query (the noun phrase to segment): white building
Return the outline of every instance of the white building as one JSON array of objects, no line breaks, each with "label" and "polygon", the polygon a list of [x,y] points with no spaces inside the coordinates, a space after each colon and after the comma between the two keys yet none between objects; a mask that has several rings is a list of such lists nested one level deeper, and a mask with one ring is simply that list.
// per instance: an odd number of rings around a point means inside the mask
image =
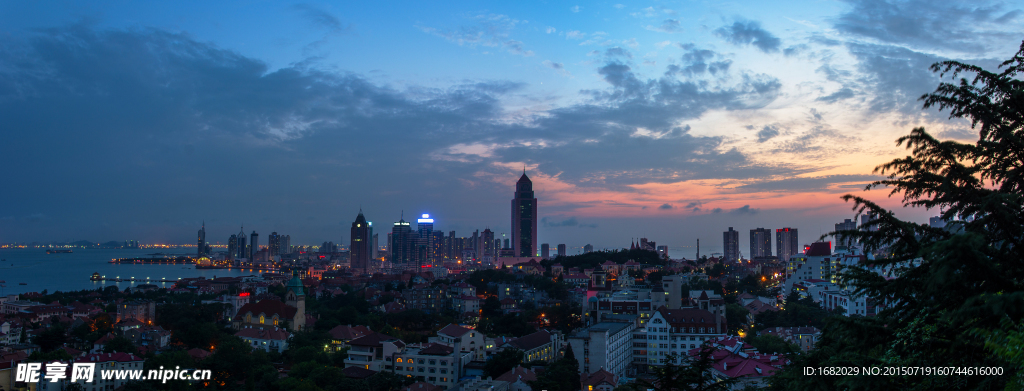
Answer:
[{"label": "white building", "polygon": [[238,331],[235,335],[248,343],[255,349],[263,350],[268,352],[275,351],[282,353],[288,348],[288,340],[292,334],[281,328],[266,329],[247,327]]},{"label": "white building", "polygon": [[[637,332],[637,349],[646,348],[646,363],[650,366],[657,366],[664,365],[670,356],[675,356],[674,363],[678,364],[682,362],[689,350],[697,348],[707,340],[726,336],[727,330],[727,323],[723,316],[701,308],[686,308],[671,310],[664,307],[656,312],[648,323],[646,328]],[[645,341],[647,346],[641,346]]]},{"label": "white building", "polygon": [[569,348],[573,349],[574,355],[579,363],[579,370],[584,375],[593,373],[603,369],[619,376],[624,375],[632,362],[633,333],[637,329],[635,317],[633,321],[623,322],[601,322],[582,330],[567,338]]}]

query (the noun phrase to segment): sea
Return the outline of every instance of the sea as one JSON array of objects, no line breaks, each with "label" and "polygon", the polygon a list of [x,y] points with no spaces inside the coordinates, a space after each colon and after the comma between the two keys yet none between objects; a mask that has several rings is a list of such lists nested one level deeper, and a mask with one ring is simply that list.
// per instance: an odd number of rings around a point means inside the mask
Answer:
[{"label": "sea", "polygon": [[[262,274],[260,270],[240,269],[196,269],[191,265],[131,264],[120,264],[110,263],[111,259],[141,257],[152,258],[162,255],[152,255],[159,252],[163,255],[190,255],[194,253],[185,249],[73,249],[73,253],[47,254],[46,249],[32,248],[0,249],[0,282],[0,295],[18,294],[30,292],[42,292],[90,290],[116,285],[120,291],[146,282],[138,282],[91,281],[92,274],[97,272],[106,277],[163,279],[176,280],[180,278],[201,277],[205,278],[256,275]],[[170,288],[174,283],[152,282],[158,286]]]}]

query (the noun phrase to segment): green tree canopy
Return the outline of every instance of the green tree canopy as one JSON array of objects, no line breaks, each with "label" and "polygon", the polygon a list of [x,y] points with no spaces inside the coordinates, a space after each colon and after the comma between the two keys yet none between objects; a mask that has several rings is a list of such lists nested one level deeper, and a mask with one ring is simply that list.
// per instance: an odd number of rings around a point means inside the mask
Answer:
[{"label": "green tree canopy", "polygon": [[[866,253],[885,252],[886,257],[842,271],[838,277],[884,309],[874,318],[834,318],[827,323],[817,349],[804,357],[775,379],[777,389],[855,388],[860,389],[1002,389],[1020,369],[1020,363],[985,345],[994,336],[1016,333],[1015,324],[1024,314],[1024,163],[1024,65],[1024,42],[1019,51],[995,72],[952,60],[934,64],[931,69],[954,80],[941,83],[934,92],[923,96],[924,106],[948,110],[951,118],[966,119],[980,134],[975,144],[940,140],[918,127],[896,142],[907,147],[911,154],[875,168],[887,178],[873,183],[868,188],[888,187],[890,196],[900,196],[904,206],[937,210],[946,223],[944,229],[902,220],[893,212],[863,197],[848,194],[842,198],[853,202],[855,211],[871,216],[868,225],[877,228],[834,232],[864,244]],[[834,366],[1003,367],[1007,376],[884,376],[814,377],[797,375],[800,366]],[[876,267],[888,270],[883,276]]]}]

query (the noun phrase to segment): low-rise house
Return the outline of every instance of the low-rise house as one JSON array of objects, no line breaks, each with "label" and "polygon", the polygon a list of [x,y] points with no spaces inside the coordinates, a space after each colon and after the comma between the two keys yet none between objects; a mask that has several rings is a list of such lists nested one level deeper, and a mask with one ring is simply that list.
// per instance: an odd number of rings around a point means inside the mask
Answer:
[{"label": "low-rise house", "polygon": [[349,342],[353,340],[372,333],[372,332],[368,327],[360,325],[355,326],[347,325],[339,325],[328,331],[332,338],[331,345],[329,349],[333,352],[337,352],[346,347]]},{"label": "low-rise house", "polygon": [[289,332],[284,329],[278,328],[259,328],[247,327],[238,331],[235,335],[250,344],[254,349],[258,349],[266,351],[276,351],[282,354],[288,347],[288,341],[291,336]]},{"label": "low-rise house", "polygon": [[612,391],[618,384],[618,376],[602,368],[602,369],[590,374],[581,374],[581,391]]},{"label": "low-rise house", "polygon": [[[348,343],[351,347],[348,353],[348,357],[345,361],[345,367],[356,366],[379,372],[385,370],[385,365],[392,366],[392,357],[396,354],[404,350],[406,344],[399,339],[380,333],[375,332],[352,340]],[[389,372],[393,368],[387,368]]]}]

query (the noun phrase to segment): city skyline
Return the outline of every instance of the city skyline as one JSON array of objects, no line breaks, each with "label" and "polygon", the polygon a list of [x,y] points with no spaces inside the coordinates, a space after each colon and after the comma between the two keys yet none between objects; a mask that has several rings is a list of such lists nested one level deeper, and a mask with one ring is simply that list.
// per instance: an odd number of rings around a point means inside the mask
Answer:
[{"label": "city skyline", "polygon": [[[7,1],[0,16],[0,111],[9,137],[0,150],[10,185],[0,195],[0,242],[139,240],[143,242],[198,243],[192,233],[206,221],[207,242],[224,244],[241,224],[258,233],[289,233],[296,244],[341,243],[359,207],[387,228],[406,210],[438,216],[438,229],[463,233],[490,227],[498,238],[507,228],[509,186],[526,166],[539,201],[537,243],[623,248],[628,238],[645,236],[671,247],[692,246],[702,238],[707,253],[720,251],[718,233],[731,226],[739,230],[791,227],[804,231],[802,246],[855,215],[839,197],[879,178],[871,168],[906,153],[894,140],[920,125],[942,138],[969,141],[978,136],[963,120],[950,121],[938,110],[922,110],[916,97],[932,91],[940,80],[927,66],[945,59],[964,60],[990,69],[1016,50],[1022,15],[1014,4],[850,1],[824,4],[799,2],[718,4],[648,3],[555,3],[547,5],[455,3],[443,9],[410,2],[392,10],[341,3],[281,3],[264,7],[235,4],[124,5],[99,1],[62,7]],[[938,211],[904,210],[881,189],[866,195],[908,219],[924,223]],[[749,248],[746,235],[739,235],[739,249]]]}]

